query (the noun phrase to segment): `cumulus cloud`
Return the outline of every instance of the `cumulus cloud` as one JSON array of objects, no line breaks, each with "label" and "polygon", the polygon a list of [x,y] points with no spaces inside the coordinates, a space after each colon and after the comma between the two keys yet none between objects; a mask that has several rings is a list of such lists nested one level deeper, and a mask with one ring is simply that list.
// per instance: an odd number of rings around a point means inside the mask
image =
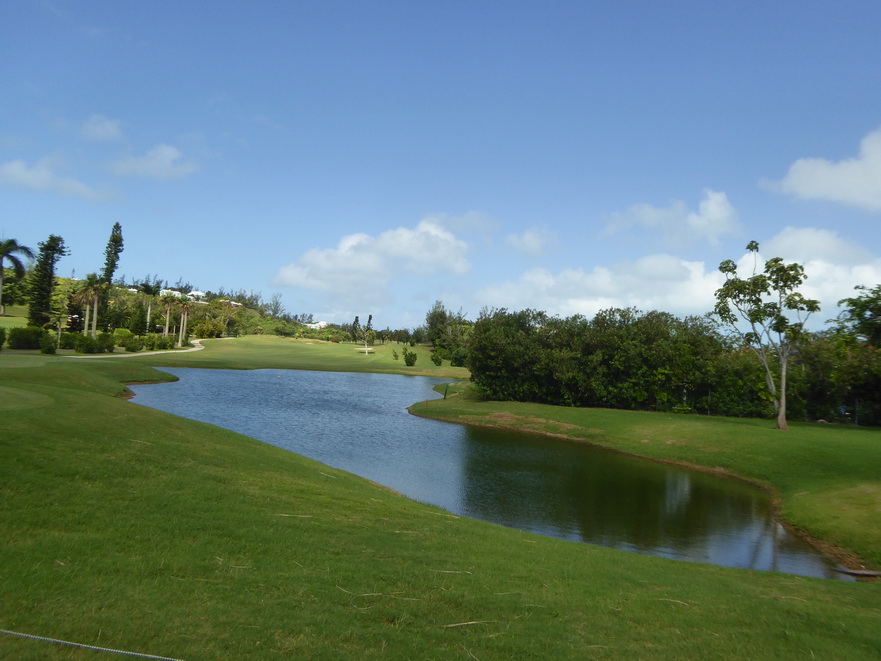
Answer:
[{"label": "cumulus cloud", "polygon": [[70,196],[99,201],[105,199],[106,195],[76,179],[60,175],[55,172],[57,165],[56,160],[52,158],[45,158],[30,166],[24,160],[15,160],[0,165],[0,182],[10,185],[18,186]]},{"label": "cumulus cloud", "polygon": [[557,237],[557,233],[545,227],[533,227],[520,234],[514,234],[508,235],[505,239],[505,244],[516,251],[532,257],[540,257],[545,255],[547,247],[555,242]]},{"label": "cumulus cloud", "polygon": [[478,211],[469,211],[462,214],[456,214],[438,213],[425,215],[422,219],[430,221],[458,236],[477,238],[487,244],[491,243],[501,224],[496,218],[484,212]]},{"label": "cumulus cloud", "polygon": [[344,236],[334,249],[311,249],[289,264],[280,268],[273,279],[273,285],[306,289],[325,293],[341,301],[377,301],[387,297],[387,288],[400,277],[427,277],[441,273],[463,275],[471,269],[467,257],[468,245],[442,226],[435,219],[425,218],[413,228],[401,227],[383,232],[376,236],[361,233]]},{"label": "cumulus cloud", "polygon": [[119,120],[114,120],[98,114],[93,114],[80,126],[80,135],[87,140],[104,142],[120,140],[122,136]]},{"label": "cumulus cloud", "polygon": [[725,193],[704,188],[702,199],[699,203],[697,211],[689,211],[684,202],[676,200],[670,206],[665,208],[644,204],[634,205],[624,213],[614,214],[605,231],[607,235],[635,227],[661,231],[670,243],[677,245],[687,245],[697,239],[703,239],[714,245],[718,245],[721,236],[736,232],[740,226],[736,211],[729,201]]},{"label": "cumulus cloud", "polygon": [[872,211],[881,211],[881,128],[862,138],[859,156],[835,162],[822,158],[805,158],[795,161],[784,178],[779,181],[770,181],[764,180],[760,183],[767,188],[803,199],[812,200],[827,200]]},{"label": "cumulus cloud", "polygon": [[130,176],[142,176],[162,180],[176,179],[197,171],[199,166],[191,161],[185,161],[181,152],[173,146],[160,144],[147,152],[144,156],[136,157],[126,157],[112,164],[111,168],[116,174]]},{"label": "cumulus cloud", "polygon": [[554,274],[543,267],[526,271],[517,280],[498,283],[485,288],[477,293],[478,302],[483,305],[514,309],[535,308],[563,316],[580,314],[591,317],[601,310],[613,307],[636,307],[643,310],[658,309],[682,315],[703,314],[711,310],[714,303],[714,293],[723,281],[722,275],[712,268],[709,272],[703,262],[691,262],[666,254],[653,254],[632,262],[623,262],[609,267],[598,266],[589,271],[582,269],[567,269]]},{"label": "cumulus cloud", "polygon": [[763,254],[774,256],[779,256],[789,262],[807,263],[813,261],[822,261],[844,265],[856,265],[865,263],[873,258],[871,253],[859,244],[842,238],[836,232],[824,229],[812,228],[797,228],[789,226],[760,246]]},{"label": "cumulus cloud", "polygon": [[853,295],[855,286],[860,285],[874,286],[881,281],[881,259],[858,244],[840,237],[837,233],[825,229],[787,227],[777,235],[760,246],[764,257],[778,256],[789,262],[797,262],[804,267],[807,278],[800,290],[807,297],[820,300],[823,313],[819,316],[824,320],[837,315],[837,301]]}]

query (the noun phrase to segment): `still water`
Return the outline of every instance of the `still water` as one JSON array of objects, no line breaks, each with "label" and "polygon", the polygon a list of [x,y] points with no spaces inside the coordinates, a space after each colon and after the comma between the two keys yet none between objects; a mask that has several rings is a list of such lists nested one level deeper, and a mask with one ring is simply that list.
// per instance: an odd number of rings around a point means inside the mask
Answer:
[{"label": "still water", "polygon": [[411,416],[405,408],[418,401],[422,407],[439,396],[431,389],[443,380],[392,375],[271,370],[252,371],[164,368],[181,379],[175,383],[132,386],[135,403],[227,428],[380,483],[421,502],[437,505],[453,513],[559,538],[666,557],[749,569],[774,570],[809,576],[840,578],[833,565],[774,521],[770,500],[765,493],[739,481],[724,479],[544,436],[443,423]]}]

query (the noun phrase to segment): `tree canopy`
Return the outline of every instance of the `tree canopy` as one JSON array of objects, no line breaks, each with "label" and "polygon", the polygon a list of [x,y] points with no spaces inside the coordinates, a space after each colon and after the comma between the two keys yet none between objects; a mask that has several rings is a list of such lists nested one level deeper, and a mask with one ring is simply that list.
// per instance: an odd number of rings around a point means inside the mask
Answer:
[{"label": "tree canopy", "polygon": [[39,250],[33,270],[30,276],[28,321],[31,326],[43,327],[50,322],[52,303],[52,293],[54,285],[55,269],[58,261],[64,256],[68,254],[63,238],[56,235],[50,235],[47,240],[38,244]]},{"label": "tree canopy", "polygon": [[[797,291],[806,278],[803,267],[794,263],[787,264],[778,256],[764,262],[763,270],[759,272],[759,243],[751,240],[746,249],[754,256],[752,274],[745,278],[739,276],[735,261],[725,259],[718,268],[725,276],[726,282],[716,293],[715,315],[735,330],[760,360],[764,369],[767,388],[774,404],[778,429],[787,429],[786,410],[787,373],[789,362],[804,332],[804,325],[811,313],[819,311],[819,302],[805,297]],[[776,358],[778,371],[775,377],[771,358]],[[740,329],[742,322],[749,330]]]},{"label": "tree canopy", "polygon": [[28,247],[20,244],[14,239],[0,240],[0,314],[5,314],[6,310],[6,306],[3,297],[3,275],[4,261],[8,260],[17,278],[24,278],[25,268],[20,256],[30,259],[34,259],[34,252]]}]

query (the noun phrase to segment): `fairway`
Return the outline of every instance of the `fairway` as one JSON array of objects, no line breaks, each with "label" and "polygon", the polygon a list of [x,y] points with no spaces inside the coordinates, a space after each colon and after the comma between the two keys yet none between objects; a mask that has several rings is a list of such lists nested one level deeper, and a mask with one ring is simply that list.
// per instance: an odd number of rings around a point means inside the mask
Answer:
[{"label": "fairway", "polygon": [[[731,659],[876,658],[881,654],[881,586],[876,583],[845,583],[677,562],[540,537],[463,518],[406,499],[378,485],[228,431],[132,405],[122,399],[125,383],[169,379],[150,365],[241,368],[257,367],[407,371],[384,352],[363,356],[351,345],[307,344],[273,337],[207,341],[205,351],[121,359],[88,359],[0,353],[2,399],[19,403],[2,410],[3,505],[0,509],[0,628],[100,646],[184,659],[349,658],[360,656],[403,658]],[[476,402],[461,391],[430,411],[440,417],[470,416],[579,438],[659,458],[723,468],[765,484],[784,495],[784,513],[805,511],[854,547],[874,543],[856,530],[875,519],[870,445],[877,431],[799,427],[784,444],[765,421],[710,419]],[[19,659],[86,659],[88,653],[52,644],[1,635],[0,656]],[[831,517],[799,491],[804,485],[862,512],[863,519]],[[436,367],[421,353],[414,371],[460,380],[468,375],[460,368]],[[837,449],[860,450],[861,461],[823,448],[832,432]],[[713,442],[698,440],[712,430]]]}]

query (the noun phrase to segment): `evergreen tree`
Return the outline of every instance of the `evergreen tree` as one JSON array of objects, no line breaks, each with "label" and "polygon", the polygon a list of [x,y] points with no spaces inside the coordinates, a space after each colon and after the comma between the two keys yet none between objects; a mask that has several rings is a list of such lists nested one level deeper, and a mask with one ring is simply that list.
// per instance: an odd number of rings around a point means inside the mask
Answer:
[{"label": "evergreen tree", "polygon": [[55,268],[61,257],[69,254],[62,237],[55,235],[50,235],[46,241],[38,244],[39,250],[29,284],[29,299],[28,321],[31,326],[42,327],[51,321],[52,299],[52,294],[54,286]]},{"label": "evergreen tree", "polygon": [[117,267],[120,255],[123,251],[123,238],[121,225],[117,222],[113,226],[105,251],[105,263],[101,275],[101,282],[110,284]]}]

